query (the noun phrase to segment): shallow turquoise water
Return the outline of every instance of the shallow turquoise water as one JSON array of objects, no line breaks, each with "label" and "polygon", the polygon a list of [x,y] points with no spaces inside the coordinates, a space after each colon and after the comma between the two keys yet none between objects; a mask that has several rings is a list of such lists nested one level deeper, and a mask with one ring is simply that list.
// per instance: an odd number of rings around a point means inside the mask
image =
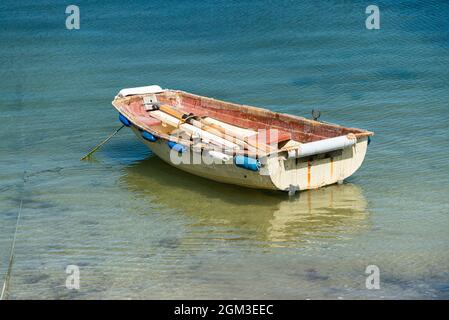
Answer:
[{"label": "shallow turquoise water", "polygon": [[[191,2],[187,1],[133,2],[110,1],[102,6],[80,0],[81,30],[65,30],[65,1],[3,1],[0,5],[0,122],[0,279],[3,283],[20,202],[22,209],[9,295],[10,299],[39,298],[346,298],[449,298],[449,205],[447,200],[449,175],[449,3],[442,1],[388,1],[381,3],[381,30],[365,30],[366,2],[266,1]],[[117,115],[109,103],[120,88],[153,84],[308,117],[312,108],[319,108],[325,121],[364,128],[376,133],[362,168],[343,185],[304,193],[291,200],[284,195],[223,185],[185,174],[160,162],[128,131],[123,131],[96,154],[96,161],[80,162],[79,157],[119,126]],[[65,289],[66,265],[77,264],[81,271],[81,288],[77,291]],[[373,264],[380,268],[381,290],[365,289],[365,266]]]}]

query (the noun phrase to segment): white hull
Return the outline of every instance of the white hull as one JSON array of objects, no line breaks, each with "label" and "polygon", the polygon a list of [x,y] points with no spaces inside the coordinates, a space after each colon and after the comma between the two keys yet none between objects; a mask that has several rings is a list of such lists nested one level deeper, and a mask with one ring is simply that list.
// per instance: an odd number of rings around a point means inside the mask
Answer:
[{"label": "white hull", "polygon": [[166,139],[161,138],[154,142],[150,142],[142,138],[141,133],[134,125],[132,129],[136,136],[160,158],[167,163],[184,171],[219,182],[260,189],[291,191],[314,189],[340,182],[352,175],[362,165],[367,149],[368,137],[360,137],[354,145],[336,151],[303,158],[289,158],[285,155],[276,154],[269,157],[259,159],[263,166],[258,172],[238,167],[232,163],[210,164],[174,164],[170,158],[170,150]]}]

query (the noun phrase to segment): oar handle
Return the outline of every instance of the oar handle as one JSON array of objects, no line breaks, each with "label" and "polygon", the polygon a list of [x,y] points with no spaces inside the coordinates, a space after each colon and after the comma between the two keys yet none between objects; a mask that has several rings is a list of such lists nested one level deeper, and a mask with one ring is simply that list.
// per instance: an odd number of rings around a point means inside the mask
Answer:
[{"label": "oar handle", "polygon": [[174,109],[169,106],[165,105],[160,105],[158,109],[164,112],[171,115],[179,120],[183,121],[183,114],[180,112]]}]

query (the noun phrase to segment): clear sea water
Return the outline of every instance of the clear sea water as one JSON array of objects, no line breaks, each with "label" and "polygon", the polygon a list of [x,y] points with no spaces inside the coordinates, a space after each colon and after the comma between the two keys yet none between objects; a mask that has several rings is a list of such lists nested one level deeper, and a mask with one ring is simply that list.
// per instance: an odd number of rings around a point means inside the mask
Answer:
[{"label": "clear sea water", "polygon": [[[108,1],[102,4],[76,0],[81,12],[81,30],[66,30],[65,25],[67,1],[6,1],[0,3],[0,280],[3,285],[20,203],[22,207],[10,284],[9,299],[91,299],[196,298],[380,299],[449,298],[449,3],[445,1],[382,1],[374,3],[380,6],[381,30],[366,30],[365,25],[367,1]],[[153,84],[308,117],[313,107],[322,110],[322,120],[371,130],[376,132],[362,168],[342,185],[303,193],[292,199],[281,193],[252,190],[217,183],[186,174],[161,162],[128,131],[123,130],[96,154],[95,161],[81,162],[80,157],[121,125],[110,102],[120,88]],[[80,290],[67,290],[65,267],[71,263],[80,267]],[[380,270],[380,290],[368,290],[365,286],[367,265],[377,265]]]}]

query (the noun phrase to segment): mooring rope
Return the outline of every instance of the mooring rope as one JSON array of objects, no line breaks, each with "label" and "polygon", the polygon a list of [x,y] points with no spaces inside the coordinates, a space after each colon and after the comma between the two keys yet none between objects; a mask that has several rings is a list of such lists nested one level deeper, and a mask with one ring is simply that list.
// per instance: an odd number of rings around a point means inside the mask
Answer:
[{"label": "mooring rope", "polygon": [[9,282],[11,275],[14,257],[14,251],[18,228],[21,215],[23,200],[21,200],[17,217],[16,226],[12,243],[10,253],[8,268],[5,279],[0,297],[0,301],[1,300],[7,299],[9,286]]}]

